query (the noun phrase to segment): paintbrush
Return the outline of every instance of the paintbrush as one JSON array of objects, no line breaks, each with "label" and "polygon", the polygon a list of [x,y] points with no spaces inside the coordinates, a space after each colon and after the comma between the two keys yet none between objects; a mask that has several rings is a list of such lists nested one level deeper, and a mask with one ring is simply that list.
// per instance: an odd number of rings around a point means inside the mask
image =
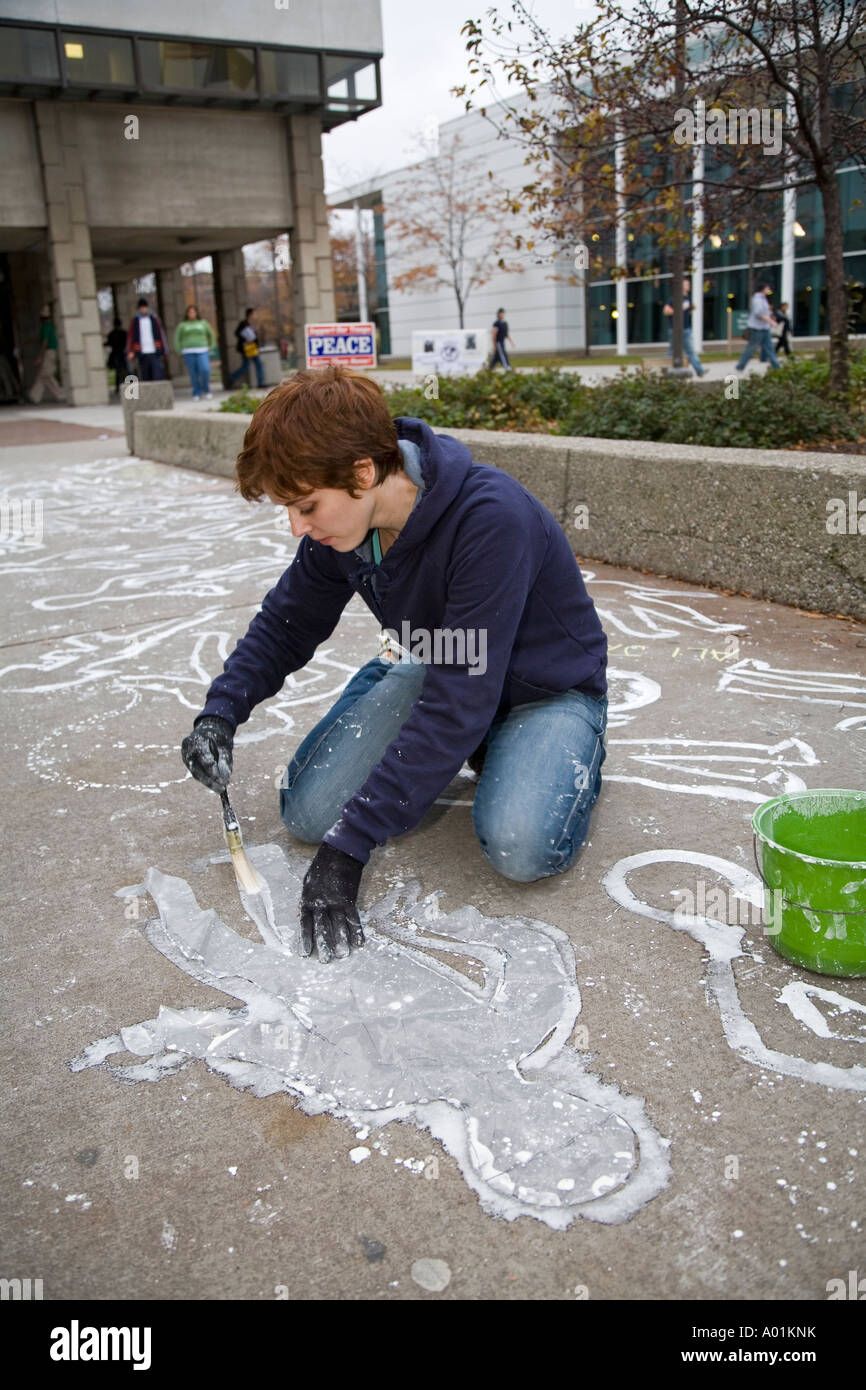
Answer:
[{"label": "paintbrush", "polygon": [[228,799],[227,791],[223,790],[221,794],[225,837],[240,890],[251,895],[261,893],[263,886],[263,882],[245,854],[240,827],[235,813]]}]

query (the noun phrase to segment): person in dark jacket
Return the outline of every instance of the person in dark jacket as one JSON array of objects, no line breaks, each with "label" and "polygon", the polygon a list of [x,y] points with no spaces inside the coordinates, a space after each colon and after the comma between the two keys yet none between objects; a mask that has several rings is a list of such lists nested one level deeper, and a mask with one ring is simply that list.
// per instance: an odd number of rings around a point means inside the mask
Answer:
[{"label": "person in dark jacket", "polygon": [[252,321],[255,311],[253,307],[247,307],[244,318],[238,324],[235,331],[236,346],[241,358],[241,366],[228,377],[229,388],[243,375],[247,386],[249,383],[249,369],[251,361],[255,368],[258,387],[264,386],[264,374],[260,356],[258,335]]},{"label": "person in dark jacket", "polygon": [[466,761],[479,774],[473,809],[473,826],[487,861],[507,878],[523,883],[566,871],[586,836],[601,782],[607,702],[605,634],[565,533],[548,509],[508,473],[474,461],[467,446],[412,417],[392,420],[379,386],[361,374],[333,366],[300,373],[268,396],[252,418],[236,468],[241,495],[286,506],[294,535],[301,538],[297,553],[217,676],[181,752],[195,778],[221,792],[231,776],[233,735],[259,702],[273,696],[331,634],[351,596],[358,592],[383,628],[385,650],[355,673],[332,708],[300,744],[282,779],[281,818],[298,840],[320,845],[304,880],[301,904],[301,950],[327,961],[364,942],[356,901],[362,870],[374,848],[417,825]]},{"label": "person in dark jacket", "polygon": [[128,358],[136,357],[138,361],[138,375],[141,381],[158,381],[164,378],[164,370],[163,363],[168,351],[166,338],[162,323],[158,316],[150,311],[147,298],[142,296],[137,303],[137,313],[131,321],[127,336],[126,354]]},{"label": "person in dark jacket", "polygon": [[126,350],[127,334],[123,328],[120,317],[114,317],[112,330],[108,335],[104,343],[109,349],[109,354],[107,366],[114,369],[115,377],[114,395],[119,395],[120,379],[126,376],[127,372]]},{"label": "person in dark jacket", "polygon": [[492,353],[488,365],[492,371],[499,363],[508,371],[512,370],[506,347],[506,342],[513,344],[509,331],[509,326],[505,318],[505,308],[500,308],[497,312],[497,316],[492,325]]},{"label": "person in dark jacket", "polygon": [[789,305],[784,301],[774,313],[776,325],[781,331],[775,342],[776,353],[783,349],[788,356],[793,355],[789,340],[789,336],[791,329],[791,323],[787,312]]}]

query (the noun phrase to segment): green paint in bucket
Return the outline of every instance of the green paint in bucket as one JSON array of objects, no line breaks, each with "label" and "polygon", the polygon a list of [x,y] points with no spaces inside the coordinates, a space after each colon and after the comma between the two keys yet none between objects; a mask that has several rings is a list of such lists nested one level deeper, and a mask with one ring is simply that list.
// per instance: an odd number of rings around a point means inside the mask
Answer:
[{"label": "green paint in bucket", "polygon": [[761,846],[759,869],[765,886],[765,931],[777,952],[802,968],[828,975],[866,976],[866,792],[842,789],[823,789],[787,794],[763,803],[751,818],[756,844]]}]

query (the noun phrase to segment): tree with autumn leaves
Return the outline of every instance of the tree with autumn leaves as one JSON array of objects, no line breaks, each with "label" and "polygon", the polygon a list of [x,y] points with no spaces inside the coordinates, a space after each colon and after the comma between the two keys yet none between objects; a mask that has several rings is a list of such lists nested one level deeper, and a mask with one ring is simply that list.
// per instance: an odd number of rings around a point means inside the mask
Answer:
[{"label": "tree with autumn leaves", "polygon": [[[613,228],[626,224],[669,254],[673,284],[688,270],[691,243],[691,198],[699,194],[697,221],[703,238],[732,228],[750,241],[777,218],[784,190],[816,186],[823,207],[831,391],[847,391],[849,301],[843,254],[843,212],[838,172],[848,164],[866,164],[866,0],[634,0],[628,9],[615,0],[599,0],[597,17],[563,40],[554,41],[521,0],[514,0],[507,14],[491,8],[484,19],[465,23],[470,80],[454,91],[465,97],[467,109],[479,106],[507,137],[521,142],[538,175],[510,200],[511,211],[527,214],[535,231],[570,249],[579,243],[588,246],[592,273],[606,269],[613,279],[641,273],[639,264],[610,263]],[[725,116],[726,139],[713,145],[706,137],[702,177],[695,187],[694,147],[683,115],[700,109]],[[729,118],[773,113],[773,141],[752,138]],[[682,305],[674,294],[674,355],[682,341]],[[497,75],[504,75],[521,99],[496,96]]]},{"label": "tree with autumn leaves", "polygon": [[402,182],[389,192],[387,221],[394,290],[410,293],[444,287],[452,291],[456,304],[459,327],[464,328],[467,305],[472,293],[489,281],[496,270],[520,271],[524,267],[508,257],[518,247],[514,216],[506,204],[506,192],[496,184],[484,159],[466,156],[462,139],[454,135],[439,148],[438,141],[427,141],[420,159],[408,169]]}]

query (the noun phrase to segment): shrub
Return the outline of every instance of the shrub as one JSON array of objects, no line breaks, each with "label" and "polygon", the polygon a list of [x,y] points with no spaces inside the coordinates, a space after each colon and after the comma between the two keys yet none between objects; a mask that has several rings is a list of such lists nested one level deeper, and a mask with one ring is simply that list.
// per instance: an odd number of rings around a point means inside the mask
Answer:
[{"label": "shrub", "polygon": [[644,440],[735,447],[786,448],[812,442],[861,439],[866,433],[866,350],[858,349],[851,353],[851,385],[847,403],[828,395],[829,363],[826,355],[786,363],[781,370],[737,381],[738,398],[729,398],[720,382],[718,390],[696,392],[689,383],[636,369],[623,369],[616,378],[588,387],[573,374],[551,369],[524,375],[511,373],[500,376],[484,371],[471,378],[442,378],[438,382],[439,397],[429,401],[420,387],[395,387],[386,393],[392,415],[418,416],[435,428],[470,428],[554,433],[559,435]]},{"label": "shrub", "polygon": [[[850,358],[850,388],[846,402],[829,396],[829,361],[826,353],[787,361],[780,371],[738,380],[738,398],[728,398],[721,384],[718,390],[695,391],[690,383],[637,369],[622,369],[617,377],[594,386],[583,385],[576,374],[550,368],[531,373],[495,373],[485,369],[472,377],[438,378],[438,396],[430,399],[422,386],[393,386],[384,390],[391,415],[419,417],[436,429],[479,429],[670,442],[729,447],[788,448],[832,440],[862,440],[866,434],[866,348],[854,348]],[[262,400],[245,386],[220,404],[221,411],[252,414]]]},{"label": "shrub", "polygon": [[253,395],[246,382],[239,391],[231,395],[220,403],[219,410],[228,413],[243,413],[252,414],[264,398],[264,396]]},{"label": "shrub", "polygon": [[637,439],[723,447],[788,448],[805,442],[838,439],[858,440],[866,425],[842,404],[833,400],[815,384],[803,382],[794,365],[780,370],[737,382],[738,398],[728,398],[723,388],[700,394],[683,382],[655,376],[626,374],[593,390],[563,419],[557,432],[568,435]]}]

